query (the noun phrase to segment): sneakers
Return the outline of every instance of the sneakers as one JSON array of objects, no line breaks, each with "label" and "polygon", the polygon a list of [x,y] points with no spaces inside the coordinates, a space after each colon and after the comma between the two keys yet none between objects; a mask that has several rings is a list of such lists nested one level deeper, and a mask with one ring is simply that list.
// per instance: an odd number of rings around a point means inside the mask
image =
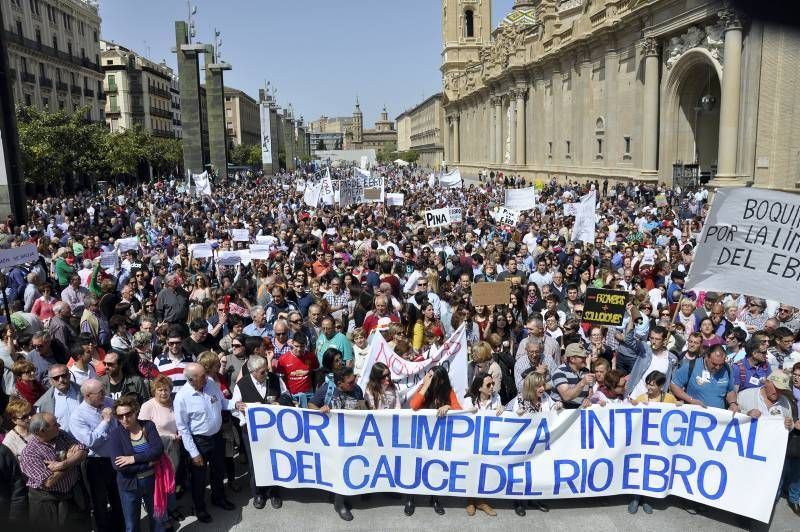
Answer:
[{"label": "sneakers", "polygon": [[631,514],[635,514],[638,512],[639,506],[639,499],[640,498],[636,497],[629,502],[628,509],[628,513]]}]

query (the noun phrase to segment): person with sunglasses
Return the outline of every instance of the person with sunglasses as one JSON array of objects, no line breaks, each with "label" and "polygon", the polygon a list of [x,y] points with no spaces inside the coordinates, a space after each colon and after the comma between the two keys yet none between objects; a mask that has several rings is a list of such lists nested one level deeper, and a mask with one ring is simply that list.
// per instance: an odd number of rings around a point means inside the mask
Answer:
[{"label": "person with sunglasses", "polygon": [[157,368],[160,374],[168,376],[173,381],[173,398],[186,382],[184,374],[184,370],[187,364],[193,362],[192,356],[183,350],[182,344],[183,340],[182,330],[180,326],[175,327],[171,327],[167,335],[166,349],[155,362]]},{"label": "person with sunglasses", "polygon": [[23,399],[11,399],[5,409],[6,417],[14,424],[5,435],[1,445],[7,447],[17,459],[27,444],[33,439],[33,435],[29,431],[29,427],[32,414],[32,405]]},{"label": "person with sunglasses", "polygon": [[[133,396],[126,396],[117,400],[113,406],[114,413],[117,423],[109,434],[109,452],[111,461],[116,472],[116,479],[126,530],[138,530],[141,517],[141,508],[143,503],[149,518],[149,529],[153,532],[161,532],[165,529],[164,524],[165,512],[158,516],[155,509],[157,471],[161,466],[161,461],[164,451],[163,442],[153,421],[138,419],[140,404]],[[166,499],[160,508],[166,510]]]}]

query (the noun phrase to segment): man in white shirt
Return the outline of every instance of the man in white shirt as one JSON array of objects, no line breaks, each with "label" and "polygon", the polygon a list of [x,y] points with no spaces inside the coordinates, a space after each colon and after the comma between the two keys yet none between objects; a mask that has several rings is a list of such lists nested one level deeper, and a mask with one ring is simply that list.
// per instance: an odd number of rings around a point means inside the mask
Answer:
[{"label": "man in white shirt", "polygon": [[[224,442],[221,431],[222,419],[221,410],[230,410],[235,403],[224,398],[219,387],[213,380],[208,378],[203,366],[194,362],[186,364],[184,372],[186,383],[177,393],[174,400],[174,411],[177,428],[184,446],[191,458],[191,473],[192,497],[196,516],[200,522],[207,523],[212,521],[211,515],[207,513],[204,495],[206,482],[206,465],[210,464],[211,474],[211,504],[227,510],[232,510],[236,507],[225,496],[223,481],[225,472],[224,455]],[[235,406],[244,407],[243,403]]]},{"label": "man in white shirt", "polygon": [[547,263],[545,259],[541,258],[537,262],[537,269],[529,275],[528,281],[536,283],[540,290],[545,285],[551,284],[553,280],[551,273],[547,271]]},{"label": "man in white shirt", "polygon": [[763,386],[748,388],[738,393],[737,401],[740,411],[755,419],[761,416],[774,416],[778,415],[784,417],[784,423],[787,429],[791,429],[793,425],[790,401],[781,393],[791,391],[790,376],[784,371],[777,369],[770,374]]},{"label": "man in white shirt", "polygon": [[85,346],[80,343],[75,343],[70,348],[70,354],[74,362],[69,369],[71,380],[79,386],[89,379],[96,379],[97,377],[95,368],[91,363],[93,357],[94,345],[90,344]]}]

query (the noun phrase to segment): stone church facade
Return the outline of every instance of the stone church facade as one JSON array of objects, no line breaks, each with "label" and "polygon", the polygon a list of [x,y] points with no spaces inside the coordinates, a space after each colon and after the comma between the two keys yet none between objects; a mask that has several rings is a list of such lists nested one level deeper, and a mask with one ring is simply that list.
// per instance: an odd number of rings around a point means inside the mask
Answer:
[{"label": "stone church facade", "polygon": [[800,31],[793,28],[750,18],[722,0],[519,0],[497,28],[491,28],[491,0],[442,0],[444,138],[445,164],[458,167],[467,175],[489,170],[518,174],[530,179],[631,179],[672,183],[708,178],[715,186],[756,186],[795,191],[800,187]]}]

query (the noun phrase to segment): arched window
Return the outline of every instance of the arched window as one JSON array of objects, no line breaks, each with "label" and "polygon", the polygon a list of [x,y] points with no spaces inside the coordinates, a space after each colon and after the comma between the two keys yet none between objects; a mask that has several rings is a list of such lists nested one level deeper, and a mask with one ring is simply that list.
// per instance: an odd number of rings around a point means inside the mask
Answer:
[{"label": "arched window", "polygon": [[464,26],[465,32],[465,37],[470,38],[474,37],[474,18],[472,10],[466,10],[464,14],[464,18],[465,22]]}]

